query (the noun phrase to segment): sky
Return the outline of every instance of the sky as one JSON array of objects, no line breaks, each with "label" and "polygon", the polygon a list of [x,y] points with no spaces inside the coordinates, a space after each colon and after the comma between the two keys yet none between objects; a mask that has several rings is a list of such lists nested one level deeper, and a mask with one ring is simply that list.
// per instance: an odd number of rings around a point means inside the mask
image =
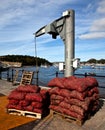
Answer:
[{"label": "sky", "polygon": [[[44,35],[36,38],[36,41],[33,34],[34,33],[42,27],[48,24],[61,17],[63,12],[67,10],[73,9],[75,12],[75,58],[80,58],[82,62],[83,61],[86,61],[92,58],[94,58],[98,60],[101,59],[105,59],[105,0],[51,0],[1,0],[0,3],[0,56],[5,55],[24,55],[35,56],[37,55],[39,57],[44,58],[51,62],[60,61],[64,61],[64,44],[58,35],[57,39],[52,39],[51,35],[47,34]],[[38,51],[35,51],[35,42],[36,44],[36,50]]]}]

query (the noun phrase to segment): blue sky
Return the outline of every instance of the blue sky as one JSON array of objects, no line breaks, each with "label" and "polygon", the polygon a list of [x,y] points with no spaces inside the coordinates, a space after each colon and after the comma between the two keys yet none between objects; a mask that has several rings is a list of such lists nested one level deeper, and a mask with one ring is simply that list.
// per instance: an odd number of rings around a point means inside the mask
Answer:
[{"label": "blue sky", "polygon": [[[26,55],[35,56],[35,42],[33,33],[35,32],[45,25],[50,23],[63,15],[61,14],[66,10],[72,9],[75,10],[75,57],[81,59],[81,61],[85,61],[91,58],[101,59],[104,58],[105,60],[105,0],[52,0],[4,0],[0,2],[0,56],[5,55],[13,55],[11,54]],[[46,34],[46,35],[41,36],[36,39],[37,52],[37,56],[43,58],[44,58],[52,62],[57,61],[64,61],[64,44],[60,38],[61,37],[57,37],[57,39],[52,39],[50,35]]]}]

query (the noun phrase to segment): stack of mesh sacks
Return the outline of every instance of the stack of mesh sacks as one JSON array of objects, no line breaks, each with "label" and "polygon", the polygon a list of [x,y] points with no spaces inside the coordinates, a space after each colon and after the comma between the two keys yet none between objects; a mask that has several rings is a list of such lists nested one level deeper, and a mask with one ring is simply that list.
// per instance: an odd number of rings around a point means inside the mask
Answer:
[{"label": "stack of mesh sacks", "polygon": [[40,89],[40,87],[33,85],[25,85],[27,86],[20,85],[20,86],[11,92],[8,97],[9,101],[8,106],[7,104],[7,109],[13,109],[22,110],[29,111],[37,113],[44,114],[47,110],[48,112],[49,100],[48,91],[44,89]]},{"label": "stack of mesh sacks", "polygon": [[87,119],[88,115],[92,115],[90,114],[95,113],[98,108],[99,102],[99,98],[98,83],[96,79],[91,77],[82,78],[78,78],[73,76],[66,78],[55,78],[51,80],[48,84],[48,86],[52,87],[52,88],[49,93],[50,93],[50,98],[51,102],[49,107],[53,110],[62,114],[73,117],[81,121],[85,119]]}]

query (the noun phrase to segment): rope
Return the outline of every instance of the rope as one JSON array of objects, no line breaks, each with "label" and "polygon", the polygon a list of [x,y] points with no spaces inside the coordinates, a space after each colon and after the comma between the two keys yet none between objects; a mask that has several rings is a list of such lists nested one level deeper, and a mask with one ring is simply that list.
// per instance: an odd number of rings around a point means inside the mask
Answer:
[{"label": "rope", "polygon": [[35,59],[35,61],[36,65],[35,63],[36,69],[36,73],[38,70],[38,62],[37,57],[37,53],[36,40],[36,36],[34,37],[35,45],[34,43],[35,47],[34,45],[35,49],[35,55],[34,53]]}]

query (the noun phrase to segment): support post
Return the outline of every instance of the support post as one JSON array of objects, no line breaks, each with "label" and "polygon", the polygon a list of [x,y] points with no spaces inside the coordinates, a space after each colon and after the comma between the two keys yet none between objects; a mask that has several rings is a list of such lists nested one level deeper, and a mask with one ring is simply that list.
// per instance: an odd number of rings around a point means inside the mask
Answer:
[{"label": "support post", "polygon": [[0,70],[0,80],[2,77],[2,72]]},{"label": "support post", "polygon": [[39,78],[39,74],[38,76],[39,72],[40,71],[36,71],[36,85],[39,86],[38,82]]},{"label": "support post", "polygon": [[74,34],[75,32],[74,29],[75,31],[74,26],[74,11],[72,10],[70,10],[70,17],[66,17],[66,21],[65,25],[66,23],[65,31],[66,35],[65,33],[65,77],[72,76],[73,74],[74,69],[73,71],[73,65],[74,53],[75,49],[74,51],[75,46],[74,39]]},{"label": "support post", "polygon": [[12,84],[13,82],[14,73],[13,75],[14,70],[12,67],[12,69]]}]

